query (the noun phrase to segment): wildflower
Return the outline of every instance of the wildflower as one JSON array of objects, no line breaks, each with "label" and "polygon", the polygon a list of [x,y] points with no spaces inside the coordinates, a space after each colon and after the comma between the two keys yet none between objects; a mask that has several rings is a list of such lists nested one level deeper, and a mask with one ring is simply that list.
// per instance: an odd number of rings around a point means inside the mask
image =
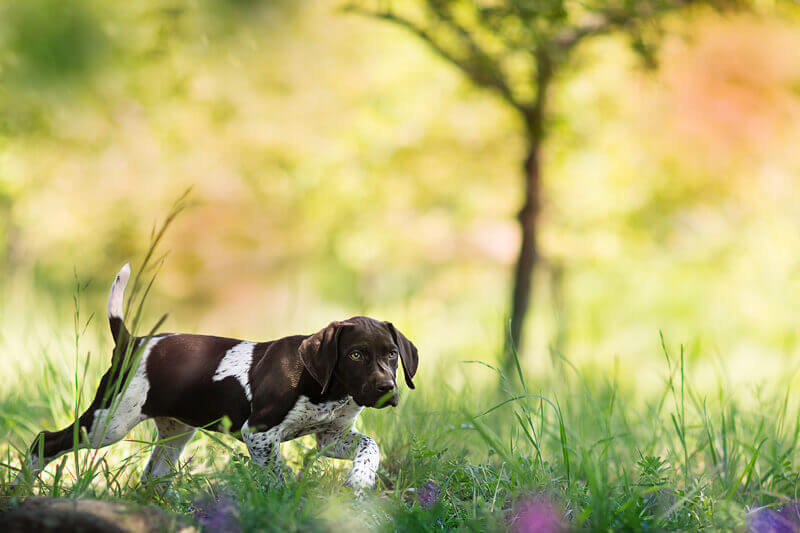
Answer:
[{"label": "wildflower", "polygon": [[749,529],[750,533],[795,533],[800,532],[800,503],[790,503],[782,506],[778,509],[764,507],[749,513],[750,518]]},{"label": "wildflower", "polygon": [[238,519],[238,512],[236,506],[225,496],[213,498],[208,497],[195,502],[194,509],[194,517],[200,524],[203,528],[216,533],[241,533],[241,528]]},{"label": "wildflower", "polygon": [[417,488],[417,497],[420,507],[424,509],[431,509],[440,501],[441,491],[439,487],[430,481],[424,483]]},{"label": "wildflower", "polygon": [[510,526],[510,530],[514,533],[555,533],[563,530],[559,514],[555,506],[550,502],[544,499],[538,498],[526,498],[517,504],[512,515]]}]

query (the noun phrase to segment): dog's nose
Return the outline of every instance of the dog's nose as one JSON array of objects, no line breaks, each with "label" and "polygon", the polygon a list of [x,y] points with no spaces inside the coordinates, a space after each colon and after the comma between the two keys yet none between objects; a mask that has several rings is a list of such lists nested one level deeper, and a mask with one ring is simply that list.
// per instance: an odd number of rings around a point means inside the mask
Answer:
[{"label": "dog's nose", "polygon": [[393,380],[385,380],[377,383],[377,390],[381,393],[385,393],[394,390],[395,384]]}]

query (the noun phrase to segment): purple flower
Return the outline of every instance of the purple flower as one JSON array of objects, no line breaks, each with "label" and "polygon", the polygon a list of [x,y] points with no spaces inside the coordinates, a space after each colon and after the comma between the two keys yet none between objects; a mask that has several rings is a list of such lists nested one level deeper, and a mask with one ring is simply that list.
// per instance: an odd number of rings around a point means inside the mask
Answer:
[{"label": "purple flower", "polygon": [[241,528],[238,519],[238,511],[235,505],[227,497],[221,496],[215,498],[207,497],[194,502],[194,517],[203,528],[211,531],[223,533],[241,533]]},{"label": "purple flower", "polygon": [[431,482],[425,482],[417,488],[417,497],[420,507],[427,510],[432,508],[440,501],[441,491],[438,486]]},{"label": "purple flower", "polygon": [[522,500],[516,504],[510,523],[510,530],[514,533],[556,533],[562,530],[562,526],[559,513],[553,503],[545,499],[536,497],[531,497]]},{"label": "purple flower", "polygon": [[749,513],[750,518],[749,529],[750,533],[796,533],[800,532],[800,504],[799,502],[785,504],[778,509],[770,508],[766,507],[758,509]]}]

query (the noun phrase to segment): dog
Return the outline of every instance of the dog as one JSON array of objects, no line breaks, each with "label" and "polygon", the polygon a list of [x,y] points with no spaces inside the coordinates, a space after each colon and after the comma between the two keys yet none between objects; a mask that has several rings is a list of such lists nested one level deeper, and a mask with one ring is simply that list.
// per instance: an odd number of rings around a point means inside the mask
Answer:
[{"label": "dog", "polygon": [[164,333],[145,337],[132,337],[123,320],[123,294],[131,273],[128,263],[118,273],[109,292],[108,316],[115,347],[110,369],[103,376],[91,406],[71,425],[57,432],[41,431],[30,447],[23,466],[14,483],[36,476],[49,462],[74,449],[75,435],[79,435],[78,447],[96,449],[118,442],[138,424],[152,418],[158,430],[158,440],[141,477],[143,483],[153,483],[161,489],[168,487],[183,449],[199,428],[231,432],[246,444],[252,461],[282,478],[284,467],[280,450],[280,443],[314,433],[321,455],[354,461],[346,484],[361,492],[374,486],[380,457],[376,441],[356,430],[355,423],[364,407],[396,406],[398,402],[396,375],[399,359],[407,386],[413,390],[418,363],[418,349],[390,323],[359,316],[332,323],[312,335],[295,335],[261,343],[205,335]]}]

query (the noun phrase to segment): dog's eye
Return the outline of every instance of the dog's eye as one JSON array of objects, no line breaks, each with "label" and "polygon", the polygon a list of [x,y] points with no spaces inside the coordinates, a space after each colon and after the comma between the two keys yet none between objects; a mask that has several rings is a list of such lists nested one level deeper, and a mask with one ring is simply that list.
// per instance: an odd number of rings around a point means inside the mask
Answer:
[{"label": "dog's eye", "polygon": [[359,361],[363,359],[363,354],[359,351],[354,351],[349,354],[350,358],[356,361]]},{"label": "dog's eye", "polygon": [[399,355],[397,350],[392,350],[388,355],[389,358],[392,359],[396,359],[398,356]]}]

